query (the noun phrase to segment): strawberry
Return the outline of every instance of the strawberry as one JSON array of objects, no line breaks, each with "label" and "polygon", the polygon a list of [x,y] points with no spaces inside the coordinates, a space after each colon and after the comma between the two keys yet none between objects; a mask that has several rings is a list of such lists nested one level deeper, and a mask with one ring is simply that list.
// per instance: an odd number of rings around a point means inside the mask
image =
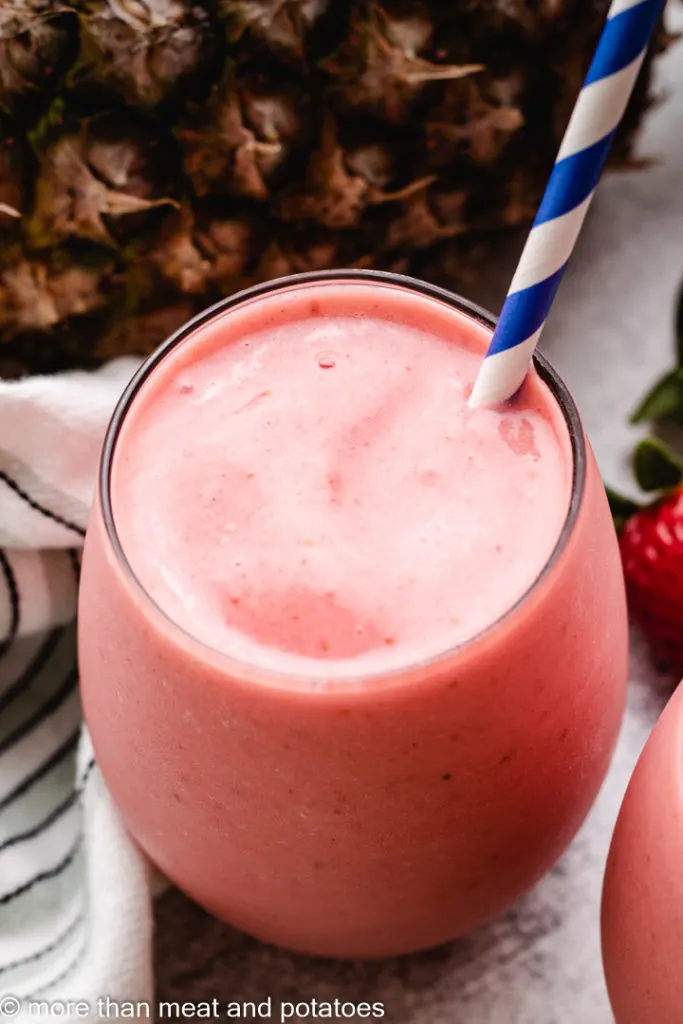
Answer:
[{"label": "strawberry", "polygon": [[683,488],[679,487],[655,503],[637,511],[628,518],[622,528],[620,536],[620,546],[630,613],[643,629],[654,655],[663,668],[683,676]]}]

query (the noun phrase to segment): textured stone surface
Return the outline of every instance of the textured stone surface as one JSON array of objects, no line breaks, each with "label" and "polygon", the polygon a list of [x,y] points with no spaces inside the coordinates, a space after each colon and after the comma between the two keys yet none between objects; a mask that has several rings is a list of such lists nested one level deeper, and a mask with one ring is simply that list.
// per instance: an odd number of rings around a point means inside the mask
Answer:
[{"label": "textured stone surface", "polygon": [[[159,900],[156,955],[159,998],[241,1000],[266,998],[290,1000],[333,999],[384,1001],[389,1024],[612,1024],[602,976],[599,941],[599,905],[602,873],[611,831],[630,772],[647,736],[672,687],[672,681],[655,675],[639,642],[634,638],[628,711],[611,771],[590,817],[566,855],[547,878],[503,918],[465,940],[426,954],[375,964],[323,962],[291,955],[252,941],[213,920],[173,890]],[[647,171],[608,176],[601,188],[544,338],[544,349],[574,392],[605,477],[618,486],[630,482],[625,457],[638,435],[625,422],[644,389],[672,360],[672,302],[683,268],[683,43],[669,52],[659,71],[660,88],[670,96],[650,120],[640,151],[658,160]],[[509,272],[503,267],[491,276],[487,293],[472,297],[496,307]],[[675,2],[669,12],[671,28],[683,29],[683,6]]]}]

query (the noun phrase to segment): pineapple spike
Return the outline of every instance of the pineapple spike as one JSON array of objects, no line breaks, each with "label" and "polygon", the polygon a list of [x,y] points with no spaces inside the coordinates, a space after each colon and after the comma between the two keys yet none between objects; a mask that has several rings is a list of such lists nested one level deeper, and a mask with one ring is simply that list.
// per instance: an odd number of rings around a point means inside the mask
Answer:
[{"label": "pineapple spike", "polygon": [[56,0],[3,0],[0,4],[0,107],[9,112],[26,96],[37,95],[58,75],[68,57],[73,35],[70,24],[74,12],[71,7]]},{"label": "pineapple spike", "polygon": [[27,229],[30,238],[34,245],[40,248],[58,244],[69,238],[78,238],[110,247],[116,244],[105,218],[119,218],[128,214],[144,212],[160,206],[179,207],[177,201],[168,197],[146,199],[111,188],[98,179],[88,165],[82,129],[80,135],[65,135],[41,152],[39,176],[36,183],[34,207]]},{"label": "pineapple spike", "polygon": [[306,32],[326,10],[329,0],[221,0],[220,7],[221,13],[227,17],[229,25],[228,31],[231,41],[239,40],[245,32],[250,32],[270,46],[283,50],[300,59],[303,55]]},{"label": "pineapple spike", "polygon": [[214,88],[203,109],[192,111],[192,117],[175,131],[183,152],[184,169],[198,196],[214,191],[264,200],[271,195],[270,180],[286,160],[291,146],[301,132],[302,120],[294,95],[283,88],[280,93],[257,90],[249,80],[238,81],[233,63],[228,62],[220,81]]},{"label": "pineapple spike", "polygon": [[493,81],[482,77],[453,84],[446,89],[444,102],[425,126],[426,135],[436,163],[446,164],[458,156],[467,156],[474,164],[491,165],[501,156],[508,142],[525,123],[524,115],[518,104],[519,83],[513,79]]},{"label": "pineapple spike", "polygon": [[194,227],[194,219],[189,210],[186,209],[168,219],[165,232],[149,254],[149,261],[165,279],[172,283],[182,294],[201,294],[205,291],[212,267],[209,260],[205,258],[195,242],[193,235]]},{"label": "pineapple spike", "polygon": [[61,260],[58,253],[50,260],[30,260],[14,253],[14,260],[0,272],[0,317],[4,326],[5,337],[12,337],[26,331],[51,329],[67,317],[88,313],[101,308],[108,302],[104,280],[109,276],[110,267],[88,267]]},{"label": "pineapple spike", "polygon": [[115,94],[120,94],[133,106],[154,107],[179,91],[182,85],[200,76],[206,64],[210,66],[216,43],[215,36],[208,13],[200,3],[192,0],[74,0],[80,19],[81,50],[79,64],[72,70],[71,84],[75,86],[94,83]]},{"label": "pineapple spike", "polygon": [[350,36],[337,53],[321,62],[321,68],[334,78],[342,93],[349,108],[366,109],[398,124],[408,120],[411,105],[426,85],[432,82],[449,81],[469,76],[484,70],[484,65],[477,63],[451,64],[436,64],[420,56],[418,52],[426,46],[432,34],[432,26],[422,18],[414,17],[402,20],[392,18],[385,9],[376,4],[370,4],[366,20],[357,22]]},{"label": "pineapple spike", "polygon": [[414,180],[402,188],[391,192],[382,192],[378,190],[374,193],[373,202],[377,204],[388,202],[394,202],[407,199],[415,194],[423,191],[438,180],[438,176],[433,174]]}]

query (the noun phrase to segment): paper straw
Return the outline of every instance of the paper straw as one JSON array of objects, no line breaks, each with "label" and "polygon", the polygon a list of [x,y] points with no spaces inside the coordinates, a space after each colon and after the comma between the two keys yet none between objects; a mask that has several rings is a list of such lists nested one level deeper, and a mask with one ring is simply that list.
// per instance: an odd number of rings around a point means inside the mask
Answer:
[{"label": "paper straw", "polygon": [[649,41],[663,6],[663,0],[613,0],[603,32],[557,156],[554,168],[521,257],[490,345],[470,397],[470,406],[490,405],[510,398],[522,384],[567,263],[575,244],[598,182],[617,127],[623,115],[646,53]]}]

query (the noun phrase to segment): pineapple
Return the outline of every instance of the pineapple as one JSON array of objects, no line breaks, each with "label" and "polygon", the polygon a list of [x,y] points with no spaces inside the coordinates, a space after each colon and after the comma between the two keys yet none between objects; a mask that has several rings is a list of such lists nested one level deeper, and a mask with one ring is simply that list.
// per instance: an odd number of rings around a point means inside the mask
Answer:
[{"label": "pineapple", "polygon": [[[499,232],[531,220],[607,9],[608,0],[240,0],[1,0],[0,5],[0,376],[92,365],[122,352],[146,353],[201,307],[251,283],[297,271],[337,266],[384,267],[458,284],[496,243]],[[650,94],[647,62],[612,156],[627,163],[631,140]],[[661,28],[653,52],[668,42]]]}]

